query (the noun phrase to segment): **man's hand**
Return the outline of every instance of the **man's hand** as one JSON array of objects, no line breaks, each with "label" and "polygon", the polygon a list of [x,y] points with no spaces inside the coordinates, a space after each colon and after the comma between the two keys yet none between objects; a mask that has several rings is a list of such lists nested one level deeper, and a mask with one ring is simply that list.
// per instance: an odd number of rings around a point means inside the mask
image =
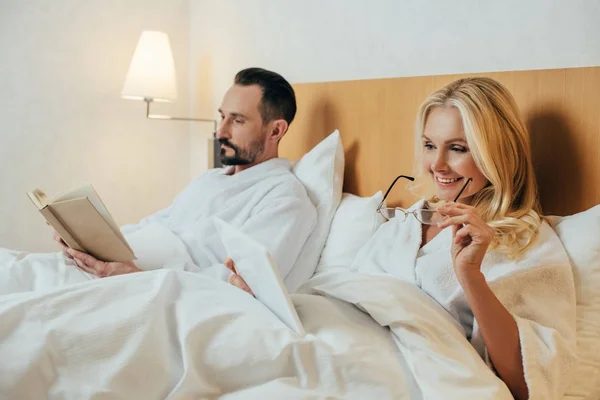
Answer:
[{"label": "man's hand", "polygon": [[143,271],[137,267],[133,261],[123,262],[105,262],[97,260],[96,258],[88,254],[69,248],[66,251],[81,269],[100,278],[105,277],[130,273],[137,272]]},{"label": "man's hand", "polygon": [[229,283],[245,291],[254,297],[254,294],[250,288],[246,283],[242,277],[237,273],[234,262],[231,258],[227,258],[224,263],[225,267],[229,269],[233,273],[229,279]]},{"label": "man's hand", "polygon": [[57,242],[62,251],[66,258],[72,259],[74,258],[68,253],[69,248],[67,245],[60,236],[56,230],[53,230],[53,236],[52,234],[53,239]]}]

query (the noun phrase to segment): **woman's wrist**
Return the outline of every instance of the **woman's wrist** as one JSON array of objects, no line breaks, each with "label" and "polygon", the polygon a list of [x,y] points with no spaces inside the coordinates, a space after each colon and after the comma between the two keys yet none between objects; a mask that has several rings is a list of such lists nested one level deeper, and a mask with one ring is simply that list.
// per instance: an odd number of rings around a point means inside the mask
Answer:
[{"label": "woman's wrist", "polygon": [[457,273],[457,278],[460,284],[465,292],[470,289],[475,289],[479,288],[483,286],[487,286],[487,283],[485,277],[480,270],[469,270],[461,273]]}]

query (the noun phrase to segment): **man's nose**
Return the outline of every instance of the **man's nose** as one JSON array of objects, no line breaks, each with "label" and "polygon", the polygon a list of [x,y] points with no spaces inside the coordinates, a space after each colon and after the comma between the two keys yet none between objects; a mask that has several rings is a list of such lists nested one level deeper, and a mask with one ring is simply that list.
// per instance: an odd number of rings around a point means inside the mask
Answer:
[{"label": "man's nose", "polygon": [[224,121],[220,121],[217,126],[217,130],[214,134],[215,139],[227,138],[225,139],[227,139],[231,137],[229,133],[229,131],[225,122]]}]

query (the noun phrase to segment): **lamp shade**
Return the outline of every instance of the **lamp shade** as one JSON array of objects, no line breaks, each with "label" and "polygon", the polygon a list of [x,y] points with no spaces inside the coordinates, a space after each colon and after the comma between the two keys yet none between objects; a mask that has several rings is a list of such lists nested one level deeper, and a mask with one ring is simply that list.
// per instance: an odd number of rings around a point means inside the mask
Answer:
[{"label": "lamp shade", "polygon": [[170,42],[167,34],[159,31],[144,31],[141,35],[130,65],[122,91],[122,98],[141,100],[148,98],[154,101],[173,101],[177,99],[176,78],[173,56],[171,51]]}]

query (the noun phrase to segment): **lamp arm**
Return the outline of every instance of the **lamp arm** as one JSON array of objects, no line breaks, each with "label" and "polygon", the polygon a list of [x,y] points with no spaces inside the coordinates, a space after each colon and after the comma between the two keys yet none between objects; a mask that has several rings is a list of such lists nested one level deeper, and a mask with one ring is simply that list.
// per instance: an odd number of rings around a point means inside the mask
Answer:
[{"label": "lamp arm", "polygon": [[150,119],[163,120],[186,121],[213,122],[213,131],[216,132],[217,128],[217,121],[213,119],[197,118],[176,117],[172,117],[167,115],[159,115],[150,113],[150,105],[153,100],[150,98],[145,98],[144,100],[146,103],[146,118]]}]

